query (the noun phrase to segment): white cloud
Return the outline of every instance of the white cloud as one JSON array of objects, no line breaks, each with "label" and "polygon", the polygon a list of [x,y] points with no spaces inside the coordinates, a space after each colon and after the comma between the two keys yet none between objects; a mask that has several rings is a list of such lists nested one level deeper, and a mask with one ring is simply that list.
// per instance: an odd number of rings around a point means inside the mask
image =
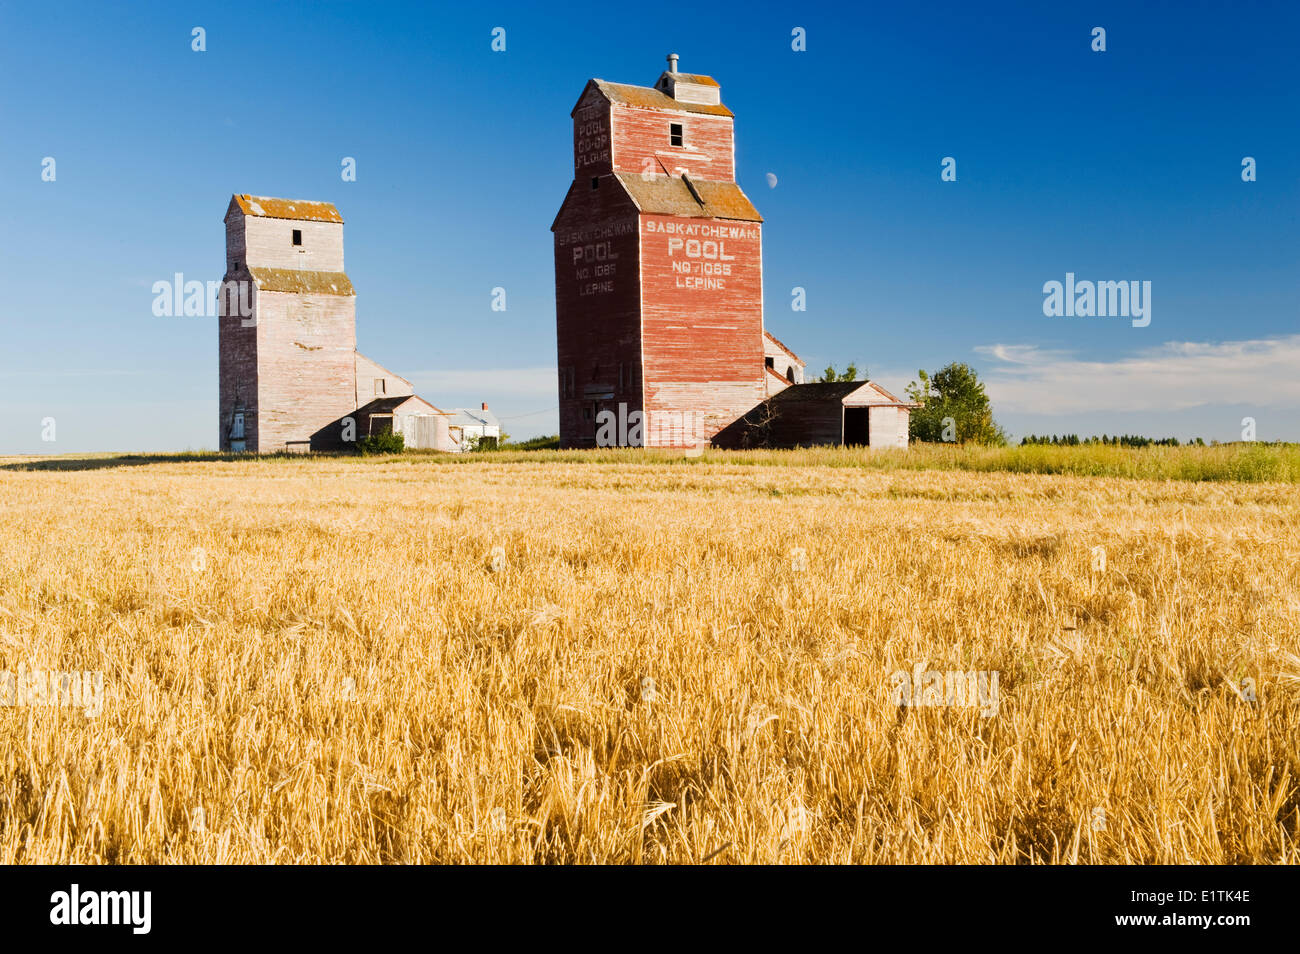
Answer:
[{"label": "white cloud", "polygon": [[1000,412],[1048,415],[1109,411],[1176,411],[1205,406],[1243,404],[1300,409],[1300,334],[1273,338],[1226,342],[1169,342],[1114,361],[1086,361],[1073,358],[1069,352],[1040,349],[1032,345],[992,344],[974,350],[996,362],[981,374],[994,407]]},{"label": "white cloud", "polygon": [[1043,349],[1033,345],[1012,345],[996,344],[994,345],[976,347],[977,352],[988,355],[998,361],[1010,364],[1024,365],[1035,364],[1048,360],[1055,360],[1068,357],[1069,352]]}]

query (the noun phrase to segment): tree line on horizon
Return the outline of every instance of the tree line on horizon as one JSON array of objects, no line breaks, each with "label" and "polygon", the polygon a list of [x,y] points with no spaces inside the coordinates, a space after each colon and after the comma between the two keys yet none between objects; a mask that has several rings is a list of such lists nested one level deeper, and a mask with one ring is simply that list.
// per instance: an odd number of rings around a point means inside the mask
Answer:
[{"label": "tree line on horizon", "polygon": [[1066,435],[1028,435],[1022,438],[1021,445],[1088,446],[1102,445],[1132,447],[1165,446],[1206,446],[1205,440],[1197,436],[1183,444],[1176,438],[1170,437],[1156,439],[1139,435],[1106,435],[1081,438],[1076,433]]},{"label": "tree line on horizon", "polygon": [[[906,390],[907,398],[919,405],[910,414],[909,437],[912,442],[955,443],[971,443],[992,446],[1007,446],[1010,442],[1005,430],[995,422],[991,402],[975,370],[965,363],[953,362],[929,375],[924,369],[918,371],[918,380],[910,383]],[[1088,446],[1117,446],[1135,448],[1158,446],[1207,446],[1201,437],[1193,438],[1183,444],[1175,437],[1155,438],[1130,434],[1081,437],[1077,434],[1051,435],[1031,435],[1022,438],[1019,445]]]}]

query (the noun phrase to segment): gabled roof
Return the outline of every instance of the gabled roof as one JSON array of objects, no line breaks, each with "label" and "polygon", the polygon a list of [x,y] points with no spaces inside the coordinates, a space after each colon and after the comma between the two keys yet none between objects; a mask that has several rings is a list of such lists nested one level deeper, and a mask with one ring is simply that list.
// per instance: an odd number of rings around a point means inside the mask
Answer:
[{"label": "gabled roof", "polygon": [[355,291],[346,273],[277,268],[251,267],[247,269],[260,291],[355,296]]},{"label": "gabled roof", "polygon": [[880,405],[891,405],[911,407],[920,407],[917,403],[899,398],[875,382],[869,380],[861,393],[856,393],[846,400],[846,404],[859,406],[863,404]]},{"label": "gabled roof", "polygon": [[493,413],[489,410],[476,409],[456,408],[449,423],[452,426],[469,426],[473,427],[480,426],[494,426],[499,427],[499,421]]},{"label": "gabled roof", "polygon": [[659,176],[644,177],[640,174],[617,172],[615,176],[642,213],[716,218],[742,221],[763,222],[762,218],[740,187],[733,182],[718,182],[691,178],[688,182],[684,176]]},{"label": "gabled roof", "polygon": [[670,72],[661,73],[661,80],[665,77],[672,76],[676,82],[682,82],[708,86],[719,87],[720,85],[713,77],[702,74],[691,74],[679,72],[674,73]]},{"label": "gabled roof", "polygon": [[[590,79],[582,95],[593,85],[613,104],[643,108],[658,109],[730,117],[734,115],[725,105],[682,102],[654,88],[608,82],[600,79]],[[708,76],[689,80],[707,85],[700,80],[709,80]],[[678,74],[683,78],[687,74]]]},{"label": "gabled roof", "polygon": [[426,400],[416,395],[397,395],[377,398],[364,405],[356,411],[356,415],[366,417],[377,414],[390,414],[410,402],[419,402],[435,412],[446,416],[447,412],[441,410]]},{"label": "gabled roof", "polygon": [[238,208],[243,214],[259,217],[309,221],[315,221],[342,224],[343,220],[337,209],[332,203],[315,201],[235,194],[232,198],[231,206],[227,214],[234,208]]},{"label": "gabled roof", "polygon": [[355,351],[356,358],[360,361],[363,361],[372,366],[376,371],[382,372],[382,376],[386,378],[393,378],[412,388],[411,395],[415,392],[411,381],[391,371],[372,359],[358,351]]},{"label": "gabled roof", "polygon": [[873,381],[852,381],[848,382],[815,382],[791,385],[786,389],[769,399],[772,403],[783,407],[796,404],[803,405],[831,402],[839,403],[849,407],[874,406],[893,406],[914,407],[911,402],[901,400]]},{"label": "gabled roof", "polygon": [[806,366],[805,362],[774,335],[765,329],[764,336],[802,367]]},{"label": "gabled roof", "polygon": [[813,382],[802,384],[794,384],[769,399],[774,404],[784,406],[798,404],[813,404],[825,402],[840,402],[863,386],[864,382],[856,381],[854,382]]}]

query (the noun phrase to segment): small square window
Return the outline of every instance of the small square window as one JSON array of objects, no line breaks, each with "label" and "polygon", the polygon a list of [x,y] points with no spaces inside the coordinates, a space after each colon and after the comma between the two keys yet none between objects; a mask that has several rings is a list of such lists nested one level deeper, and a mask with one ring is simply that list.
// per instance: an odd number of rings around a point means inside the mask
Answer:
[{"label": "small square window", "polygon": [[591,189],[596,191],[599,187],[599,177],[592,177],[591,182]]},{"label": "small square window", "polygon": [[774,356],[765,356],[765,364],[767,368],[774,368]]},{"label": "small square window", "polygon": [[374,382],[375,395],[384,395],[386,392],[386,380],[382,378],[377,378]]},{"label": "small square window", "polygon": [[302,232],[299,228],[292,230],[292,246],[302,246]]},{"label": "small square window", "polygon": [[673,146],[683,146],[683,125],[678,123],[674,123],[670,125],[670,144]]}]

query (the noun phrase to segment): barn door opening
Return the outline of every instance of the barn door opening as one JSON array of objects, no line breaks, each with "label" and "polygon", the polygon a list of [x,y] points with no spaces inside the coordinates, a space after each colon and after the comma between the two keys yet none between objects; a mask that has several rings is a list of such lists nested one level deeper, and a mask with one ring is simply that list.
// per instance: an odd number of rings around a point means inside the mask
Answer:
[{"label": "barn door opening", "polygon": [[844,443],[848,446],[864,446],[869,444],[869,407],[845,407],[844,412]]}]

